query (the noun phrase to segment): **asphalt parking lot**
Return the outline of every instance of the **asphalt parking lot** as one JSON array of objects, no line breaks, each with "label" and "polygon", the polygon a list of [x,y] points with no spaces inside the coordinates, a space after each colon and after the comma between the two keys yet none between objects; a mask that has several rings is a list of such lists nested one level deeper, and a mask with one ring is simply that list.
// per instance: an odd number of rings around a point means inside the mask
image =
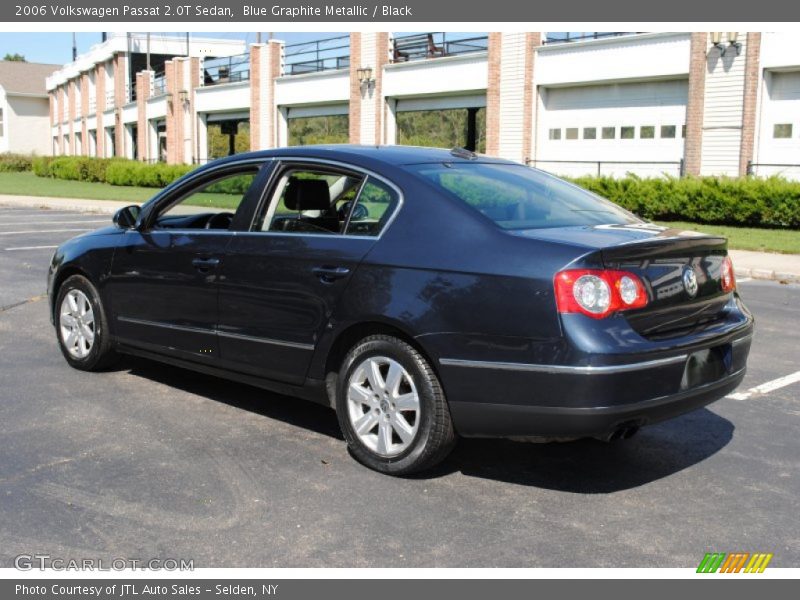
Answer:
[{"label": "asphalt parking lot", "polygon": [[44,300],[46,266],[56,244],[76,234],[109,222],[109,216],[0,207],[0,566],[11,566],[14,555],[39,553],[61,558],[193,558],[196,567],[477,567],[482,566],[695,567],[707,551],[773,552],[772,567],[800,565],[800,435],[800,382],[790,377],[800,371],[800,286],[743,280],[739,290],[758,320],[748,375],[737,397],[643,430],[631,440],[608,444],[591,440],[542,445],[490,440],[462,440],[453,455],[436,471],[414,479],[395,479],[369,471],[348,457],[333,412],[312,404],[139,359],[126,359],[110,372],[91,374],[70,370],[58,350]]}]

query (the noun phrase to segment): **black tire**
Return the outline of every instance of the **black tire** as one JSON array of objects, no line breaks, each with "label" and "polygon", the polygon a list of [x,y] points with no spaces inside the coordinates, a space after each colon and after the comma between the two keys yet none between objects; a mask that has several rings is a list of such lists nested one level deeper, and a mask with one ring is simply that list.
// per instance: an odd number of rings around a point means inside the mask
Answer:
[{"label": "black tire", "polygon": [[[336,389],[336,408],[341,430],[353,456],[364,465],[379,472],[398,476],[414,474],[431,468],[442,461],[452,450],[456,441],[456,437],[443,389],[435,373],[425,358],[413,347],[400,339],[386,335],[373,335],[363,339],[348,352],[340,368]],[[411,377],[419,399],[419,423],[415,435],[405,450],[395,456],[387,457],[372,450],[360,440],[351,423],[347,401],[350,378],[356,368],[370,357],[387,357],[399,363]]]},{"label": "black tire", "polygon": [[[88,279],[80,275],[73,275],[66,279],[59,288],[54,309],[54,317],[57,340],[61,351],[68,364],[74,368],[86,371],[95,371],[106,369],[118,360],[119,356],[114,350],[108,331],[107,318],[98,293],[96,289]],[[87,355],[83,357],[77,357],[71,354],[65,343],[62,332],[62,313],[61,308],[65,297],[73,290],[77,290],[83,293],[90,303],[94,317],[94,340]]]}]

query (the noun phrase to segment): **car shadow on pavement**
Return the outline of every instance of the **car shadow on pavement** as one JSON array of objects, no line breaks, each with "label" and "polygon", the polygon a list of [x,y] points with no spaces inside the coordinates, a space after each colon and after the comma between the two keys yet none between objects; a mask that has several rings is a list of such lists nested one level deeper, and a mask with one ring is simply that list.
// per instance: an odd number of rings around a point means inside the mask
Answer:
[{"label": "car shadow on pavement", "polygon": [[145,378],[189,393],[299,427],[321,434],[343,440],[334,411],[330,409],[312,402],[279,394],[248,385],[180,368],[173,367],[153,361],[137,357],[125,356],[114,369],[127,371],[132,375]]},{"label": "car shadow on pavement", "polygon": [[[435,479],[459,472],[467,476],[573,493],[590,494],[611,493],[641,486],[677,473],[714,455],[731,441],[735,427],[730,421],[704,408],[668,421],[644,428],[632,439],[607,443],[589,439],[570,442],[541,444],[495,439],[460,439],[452,454],[438,467],[413,477],[417,479]],[[274,393],[251,386],[135,357],[124,357],[115,369],[266,417],[337,439],[343,440],[334,411],[311,402]]]},{"label": "car shadow on pavement", "polygon": [[604,494],[638,487],[669,476],[709,458],[728,444],[733,437],[734,425],[728,420],[704,408],[669,421],[643,428],[632,439],[610,442],[588,439],[569,442],[537,444],[504,440],[463,439],[451,456],[437,469],[438,473],[428,473],[427,478],[454,472],[460,472],[464,475],[553,490],[584,494]]}]

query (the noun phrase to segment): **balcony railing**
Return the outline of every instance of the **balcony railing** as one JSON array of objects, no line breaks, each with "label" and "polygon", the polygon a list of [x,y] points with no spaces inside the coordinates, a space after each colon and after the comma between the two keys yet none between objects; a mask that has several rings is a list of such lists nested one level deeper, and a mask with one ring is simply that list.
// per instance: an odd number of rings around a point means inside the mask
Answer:
[{"label": "balcony railing", "polygon": [[250,79],[250,57],[249,53],[206,60],[203,63],[203,86],[209,86],[247,81]]},{"label": "balcony railing", "polygon": [[576,42],[633,35],[641,32],[547,32],[544,44],[552,44]]},{"label": "balcony railing", "polygon": [[483,52],[488,50],[488,35],[477,35],[465,37],[461,34],[455,34],[444,32],[429,32],[424,33],[395,36],[393,47],[393,62],[404,62],[460,55],[477,52]]},{"label": "balcony railing", "polygon": [[285,58],[287,74],[293,75],[339,69],[350,68],[350,39],[348,35],[305,42],[292,44],[285,46]]},{"label": "balcony railing", "polygon": [[166,94],[166,77],[164,72],[155,72],[153,80],[153,87],[152,96],[158,96]]}]

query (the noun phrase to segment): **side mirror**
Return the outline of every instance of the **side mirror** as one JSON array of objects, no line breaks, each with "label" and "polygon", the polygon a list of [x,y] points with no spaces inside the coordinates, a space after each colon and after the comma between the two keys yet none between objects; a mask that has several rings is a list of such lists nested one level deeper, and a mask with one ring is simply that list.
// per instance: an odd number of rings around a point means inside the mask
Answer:
[{"label": "side mirror", "polygon": [[131,205],[119,209],[114,215],[112,220],[116,226],[122,229],[130,229],[134,228],[140,213],[141,209],[138,205]]}]

